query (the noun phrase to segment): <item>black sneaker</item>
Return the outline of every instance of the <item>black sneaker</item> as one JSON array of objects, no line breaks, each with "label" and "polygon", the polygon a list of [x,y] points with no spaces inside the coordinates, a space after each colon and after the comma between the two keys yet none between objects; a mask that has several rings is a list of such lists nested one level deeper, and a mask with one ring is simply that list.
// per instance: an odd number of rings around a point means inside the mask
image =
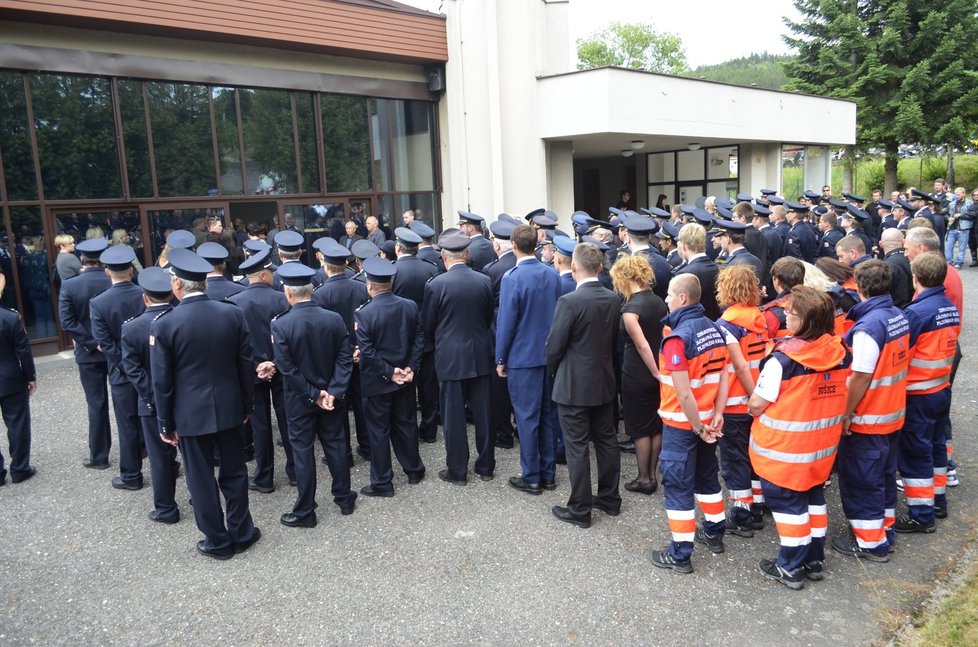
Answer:
[{"label": "black sneaker", "polygon": [[652,551],[649,555],[649,560],[657,567],[665,569],[671,569],[682,574],[689,574],[693,572],[693,568],[690,560],[677,561],[672,557],[666,549],[662,551]]},{"label": "black sneaker", "polygon": [[948,511],[946,507],[939,507],[935,506],[934,510],[936,519],[946,519],[948,516]]},{"label": "black sneaker", "polygon": [[803,569],[795,573],[791,573],[781,568],[774,560],[761,560],[758,566],[761,573],[768,578],[779,581],[791,590],[800,590],[804,588],[804,576],[802,575]]},{"label": "black sneaker", "polygon": [[745,525],[740,525],[732,519],[726,519],[726,534],[734,535],[745,538],[753,538],[754,534],[754,528],[752,523]]},{"label": "black sneaker", "polygon": [[705,544],[710,551],[715,554],[723,554],[725,549],[722,536],[713,536],[709,534],[700,526],[696,528],[695,535],[695,541]]},{"label": "black sneaker", "polygon": [[765,528],[764,515],[764,508],[762,504],[752,504],[750,509],[751,517],[751,525],[754,530],[761,530]]},{"label": "black sneaker", "polygon": [[888,553],[881,554],[875,553],[858,545],[854,539],[850,538],[837,537],[832,540],[831,544],[833,549],[842,554],[868,560],[873,562],[882,563],[888,562],[890,558]]},{"label": "black sneaker", "polygon": [[816,561],[804,565],[803,569],[805,578],[812,581],[821,581],[824,579],[823,568],[823,562]]},{"label": "black sneaker", "polygon": [[893,530],[899,533],[934,533],[936,528],[935,524],[926,525],[922,524],[906,514],[897,516]]}]

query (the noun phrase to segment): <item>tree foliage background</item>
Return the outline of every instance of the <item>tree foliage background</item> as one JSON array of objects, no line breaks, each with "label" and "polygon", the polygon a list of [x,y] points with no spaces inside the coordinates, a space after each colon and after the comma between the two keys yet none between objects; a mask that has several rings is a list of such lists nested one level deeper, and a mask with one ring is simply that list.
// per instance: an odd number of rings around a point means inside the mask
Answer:
[{"label": "tree foliage background", "polygon": [[657,32],[651,23],[643,24],[620,23],[616,22],[586,39],[582,39],[577,41],[578,69],[583,70],[606,66],[616,66],[648,71],[672,74],[683,74],[689,70],[681,38],[675,34]]},{"label": "tree foliage background", "polygon": [[687,74],[692,78],[700,78],[742,85],[751,85],[771,89],[780,89],[789,80],[782,65],[792,59],[791,55],[776,55],[765,52],[759,54],[755,53],[748,56],[735,59],[716,64],[699,66]]}]

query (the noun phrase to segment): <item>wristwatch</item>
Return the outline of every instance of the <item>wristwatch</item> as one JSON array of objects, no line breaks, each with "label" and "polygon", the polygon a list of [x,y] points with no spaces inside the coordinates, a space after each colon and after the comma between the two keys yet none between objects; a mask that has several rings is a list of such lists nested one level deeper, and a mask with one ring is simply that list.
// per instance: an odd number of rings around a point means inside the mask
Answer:
[{"label": "wristwatch", "polygon": [[702,437],[703,434],[705,429],[703,425],[702,425],[697,429],[692,429],[693,433],[698,436]]}]

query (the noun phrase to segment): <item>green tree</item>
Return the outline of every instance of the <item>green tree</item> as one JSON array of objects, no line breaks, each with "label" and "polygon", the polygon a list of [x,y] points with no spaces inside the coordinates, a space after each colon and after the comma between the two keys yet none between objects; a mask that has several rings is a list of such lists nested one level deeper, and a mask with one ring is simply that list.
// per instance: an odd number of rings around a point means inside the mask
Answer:
[{"label": "green tree", "polygon": [[[916,142],[929,145],[965,146],[974,135],[978,124],[978,65],[973,54],[978,43],[978,3],[974,0],[948,0],[939,4],[928,0],[793,0],[801,20],[785,22],[794,34],[784,38],[799,54],[784,66],[790,80],[784,89],[854,100],[857,105],[857,150],[875,146],[885,150],[885,190],[897,188],[898,144]],[[851,186],[851,164],[847,164],[845,186]]]},{"label": "green tree", "polygon": [[680,37],[673,34],[656,32],[652,24],[632,24],[615,22],[589,38],[577,40],[578,69],[583,70],[606,66],[615,66],[671,74],[685,74],[688,70],[686,55]]},{"label": "green tree", "polygon": [[778,90],[788,81],[782,65],[793,57],[785,55],[775,55],[765,52],[760,54],[754,53],[749,56],[735,59],[716,64],[700,66],[688,73],[690,78],[702,78],[741,85],[749,85]]}]

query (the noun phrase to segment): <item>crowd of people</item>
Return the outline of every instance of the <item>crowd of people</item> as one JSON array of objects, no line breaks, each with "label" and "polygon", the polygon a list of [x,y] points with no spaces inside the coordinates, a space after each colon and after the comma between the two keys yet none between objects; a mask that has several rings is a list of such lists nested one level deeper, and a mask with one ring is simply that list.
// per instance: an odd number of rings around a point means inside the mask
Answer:
[{"label": "crowd of people", "polygon": [[[330,473],[332,499],[344,516],[355,511],[357,497],[395,497],[393,458],[412,486],[427,476],[418,443],[434,443],[441,425],[447,459],[437,478],[457,486],[496,477],[495,451],[519,446],[520,474],[508,478],[509,487],[532,496],[558,487],[557,464],[566,464],[569,488],[566,505],[551,508],[556,520],[589,528],[596,513],[621,514],[621,452],[635,453],[635,475],[623,487],[639,495],[653,495],[662,484],[671,542],[648,556],[656,567],[691,573],[694,544],[722,554],[726,535],[750,539],[773,519],[781,550],[757,566],[762,574],[796,590],[823,578],[828,521],[824,488],[837,478],[847,530],[829,543],[842,556],[888,562],[899,533],[932,533],[949,512],[946,487],[957,483],[951,454],[950,391],[960,355],[962,287],[948,243],[970,207],[916,190],[892,202],[874,197],[872,216],[855,194],[838,201],[824,190],[789,202],[770,190],[670,209],[665,204],[636,212],[612,207],[604,220],[576,211],[571,234],[561,231],[555,213],[539,208],[520,218],[502,214],[492,222],[460,210],[457,226],[440,232],[406,213],[389,252],[355,230],[314,240],[316,269],[303,261],[306,237],[291,228],[242,241],[236,280],[227,278],[231,249],[182,229],[168,233],[158,266],[135,273],[133,248],[94,236],[75,245],[81,268],[61,286],[59,315],[72,340],[89,419],[87,469],[107,469],[112,438],[107,395],[111,389],[119,448],[117,489],[142,490],[144,455],[152,478],[152,520],[171,525],[181,518],[174,491],[183,463],[203,555],[225,560],[255,544],[261,536],[248,507],[249,491],[265,494],[276,489],[274,426],[285,454],[284,475],[297,492],[294,505],[279,521],[288,527],[316,527],[316,444]],[[0,400],[11,436],[13,481],[30,479],[28,398],[37,381],[23,329],[15,315],[3,314]],[[349,476],[355,452],[370,463],[370,482],[356,491]],[[592,488],[591,446],[597,465],[597,489]],[[473,462],[467,426],[475,427]]]}]

